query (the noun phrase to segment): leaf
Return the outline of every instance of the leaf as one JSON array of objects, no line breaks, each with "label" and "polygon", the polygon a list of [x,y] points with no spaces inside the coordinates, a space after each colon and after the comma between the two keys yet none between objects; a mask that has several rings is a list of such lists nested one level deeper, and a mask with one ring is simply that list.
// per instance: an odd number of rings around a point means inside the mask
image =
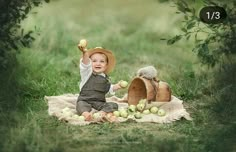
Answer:
[{"label": "leaf", "polygon": [[198,33],[196,33],[194,37],[195,37],[195,43],[197,41]]},{"label": "leaf", "polygon": [[160,40],[168,40],[165,38],[160,38]]},{"label": "leaf", "polygon": [[33,2],[34,6],[40,6],[38,5],[42,2],[35,1]]},{"label": "leaf", "polygon": [[178,0],[177,5],[178,10],[184,13],[189,12],[191,12],[191,10],[188,6],[188,4],[184,1],[179,1]]},{"label": "leaf", "polygon": [[190,40],[189,39],[191,35],[187,35],[186,38],[186,40]]},{"label": "leaf", "polygon": [[191,12],[191,9],[187,7],[185,9],[186,12]]},{"label": "leaf", "polygon": [[185,20],[188,20],[188,16],[186,14],[184,17]]},{"label": "leaf", "polygon": [[178,41],[182,38],[182,35],[176,35],[176,36],[171,39],[170,38],[167,42],[167,45],[171,45]]},{"label": "leaf", "polygon": [[177,42],[178,41],[182,38],[182,35],[178,35],[175,37]]},{"label": "leaf", "polygon": [[24,9],[25,14],[28,14],[31,8],[29,5],[28,7],[26,7],[25,11]]},{"label": "leaf", "polygon": [[187,32],[187,29],[186,28],[182,28],[181,29],[183,32]]},{"label": "leaf", "polygon": [[27,46],[23,40],[20,40],[21,44],[25,47]]},{"label": "leaf", "polygon": [[188,30],[193,28],[195,26],[195,22],[192,22],[188,23],[186,28],[188,29]]},{"label": "leaf", "polygon": [[175,43],[175,40],[171,39],[170,38],[167,42],[167,45],[171,45]]}]

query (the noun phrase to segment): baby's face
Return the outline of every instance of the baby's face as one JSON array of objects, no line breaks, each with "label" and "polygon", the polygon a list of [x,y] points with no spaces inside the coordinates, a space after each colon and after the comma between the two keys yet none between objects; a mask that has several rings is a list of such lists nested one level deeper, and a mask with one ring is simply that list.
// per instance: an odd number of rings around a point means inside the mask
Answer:
[{"label": "baby's face", "polygon": [[103,73],[104,73],[107,68],[107,59],[106,55],[100,53],[96,53],[94,54],[90,57],[92,61],[92,66],[93,72],[98,73],[96,74]]}]

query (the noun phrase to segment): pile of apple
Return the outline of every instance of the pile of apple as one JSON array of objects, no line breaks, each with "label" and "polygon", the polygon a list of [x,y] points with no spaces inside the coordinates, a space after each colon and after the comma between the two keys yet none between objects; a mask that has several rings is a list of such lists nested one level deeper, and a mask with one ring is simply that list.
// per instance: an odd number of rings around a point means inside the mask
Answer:
[{"label": "pile of apple", "polygon": [[[129,105],[128,109],[122,108],[118,110],[113,112],[113,116],[112,114],[105,116],[108,117],[121,117],[126,118],[131,117],[131,118],[133,117],[137,119],[141,119],[143,115],[152,114],[156,114],[161,117],[166,115],[166,113],[164,109],[159,108],[156,106],[147,106],[147,100],[145,99],[141,99],[137,105]],[[85,121],[85,117],[81,115],[80,116],[71,112],[70,109],[71,108],[65,107],[66,108],[62,109],[62,113],[66,116],[67,116],[71,117],[80,121]],[[97,113],[93,113],[92,117],[96,122],[96,120],[99,121],[102,117],[100,113],[96,112]]]},{"label": "pile of apple", "polygon": [[152,106],[148,108],[146,107],[147,103],[146,99],[141,99],[137,105],[136,106],[134,105],[128,105],[130,106],[126,109],[119,109],[118,111],[114,111],[113,113],[116,117],[120,117],[127,118],[131,116],[131,117],[134,116],[134,118],[139,119],[143,118],[142,117],[142,115],[149,114],[157,114],[159,116],[165,116],[166,114],[165,110],[157,107],[158,106]]},{"label": "pile of apple", "polygon": [[69,107],[66,107],[62,109],[61,113],[65,116],[71,117],[80,121],[85,121],[85,117],[81,115],[82,116],[80,116],[76,114],[72,113]]},{"label": "pile of apple", "polygon": [[[67,116],[80,121],[86,121],[84,116],[83,115],[79,115],[72,112],[69,107],[64,107],[66,108],[62,109],[61,113],[65,116]],[[103,116],[102,115],[101,113],[97,112],[96,112],[92,114],[92,120],[95,121],[101,121]],[[109,118],[116,117],[111,113],[109,113],[105,116],[108,118]],[[116,118],[112,118],[114,119]]]}]

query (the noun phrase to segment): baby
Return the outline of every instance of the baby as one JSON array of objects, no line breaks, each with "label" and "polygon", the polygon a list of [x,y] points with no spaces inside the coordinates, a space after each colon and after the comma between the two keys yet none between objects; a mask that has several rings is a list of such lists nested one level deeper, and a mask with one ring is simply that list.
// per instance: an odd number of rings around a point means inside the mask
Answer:
[{"label": "baby", "polygon": [[[82,57],[80,60],[80,73],[81,77],[80,88],[80,93],[76,105],[76,109],[79,115],[83,115],[87,121],[92,120],[92,114],[91,112],[92,108],[98,110],[101,115],[101,117],[105,117],[107,114],[111,115],[113,111],[118,110],[118,104],[111,102],[106,102],[105,96],[108,92],[112,94],[119,89],[122,88],[119,83],[112,85],[109,80],[107,74],[112,71],[115,65],[115,58],[112,52],[108,50],[99,47],[92,49],[88,50],[84,47],[79,44],[78,47],[83,53]],[[110,121],[114,121],[115,117]]]}]

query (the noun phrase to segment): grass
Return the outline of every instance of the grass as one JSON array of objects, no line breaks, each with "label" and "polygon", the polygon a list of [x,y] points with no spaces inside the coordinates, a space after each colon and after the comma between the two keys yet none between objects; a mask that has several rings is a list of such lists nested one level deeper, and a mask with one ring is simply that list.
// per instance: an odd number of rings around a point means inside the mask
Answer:
[{"label": "grass", "polygon": [[[105,0],[93,1],[71,0],[70,2],[62,1],[53,1],[35,10],[38,14],[31,14],[26,21],[21,24],[27,30],[33,29],[35,25],[40,32],[33,45],[30,49],[22,49],[18,56],[19,66],[16,70],[18,83],[17,88],[18,96],[16,102],[12,101],[11,105],[15,104],[15,109],[6,114],[1,113],[1,134],[5,140],[1,139],[0,151],[9,152],[15,151],[34,152],[52,152],[105,151],[156,151],[197,151],[235,151],[235,138],[231,133],[235,133],[235,118],[227,118],[222,122],[220,118],[224,117],[229,113],[225,112],[230,109],[230,105],[226,106],[220,104],[224,93],[215,92],[215,81],[214,70],[208,70],[201,66],[192,51],[192,41],[184,41],[172,46],[167,46],[165,41],[159,39],[167,38],[179,33],[179,29],[181,16],[176,14],[170,3],[160,3],[154,0],[142,1],[131,0],[126,2],[122,1],[111,1]],[[83,38],[87,38],[90,47],[102,46],[113,51],[117,59],[115,70],[110,74],[111,80],[114,83],[122,79],[130,82],[138,69],[147,65],[153,65],[158,69],[160,79],[169,83],[174,95],[184,100],[184,105],[193,118],[193,121],[181,120],[168,124],[142,123],[129,122],[117,124],[106,123],[97,125],[79,126],[74,126],[59,121],[55,118],[48,115],[46,103],[43,96],[57,95],[68,93],[79,93],[78,83],[80,79],[78,64],[81,54],[76,47],[78,41]],[[126,93],[127,88],[116,93],[120,97]],[[224,108],[224,113],[219,109]]]}]

